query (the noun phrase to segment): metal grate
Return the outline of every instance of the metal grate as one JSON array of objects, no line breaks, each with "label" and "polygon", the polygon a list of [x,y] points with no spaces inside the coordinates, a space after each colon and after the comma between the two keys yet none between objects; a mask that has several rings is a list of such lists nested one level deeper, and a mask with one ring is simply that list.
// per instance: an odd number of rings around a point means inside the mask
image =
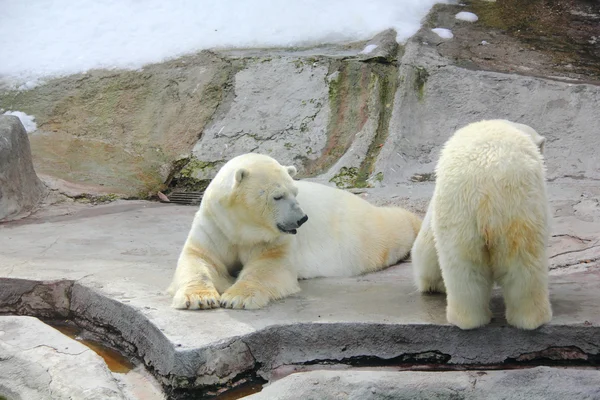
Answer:
[{"label": "metal grate", "polygon": [[201,201],[203,196],[203,192],[191,192],[173,191],[168,197],[169,201],[173,203],[181,204],[186,205],[195,205],[195,206],[199,205]]}]

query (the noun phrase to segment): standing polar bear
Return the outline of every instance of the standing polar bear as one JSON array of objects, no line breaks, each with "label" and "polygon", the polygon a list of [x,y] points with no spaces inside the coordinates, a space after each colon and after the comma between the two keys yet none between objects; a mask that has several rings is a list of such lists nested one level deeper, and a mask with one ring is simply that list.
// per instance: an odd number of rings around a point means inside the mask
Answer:
[{"label": "standing polar bear", "polygon": [[505,120],[483,120],[468,125],[456,131],[443,147],[436,168],[436,186],[421,229],[411,251],[415,282],[420,292],[447,292],[447,321],[463,329],[472,329],[489,323],[491,319],[489,304],[493,284],[497,281],[503,289],[508,323],[521,329],[534,329],[551,320],[552,314],[548,291],[548,262],[546,251],[549,232],[549,208],[547,200],[543,154],[545,139],[529,126]]},{"label": "standing polar bear", "polygon": [[180,255],[174,277],[168,291],[173,297],[172,307],[179,309],[202,309],[219,307],[255,309],[263,307],[272,300],[279,299],[299,291],[298,278],[350,276],[378,270],[393,265],[407,256],[420,228],[421,220],[415,214],[398,207],[377,207],[351,193],[314,182],[292,180],[297,170],[292,166],[282,166],[274,159],[265,155],[250,153],[235,157],[223,166],[208,186]]}]

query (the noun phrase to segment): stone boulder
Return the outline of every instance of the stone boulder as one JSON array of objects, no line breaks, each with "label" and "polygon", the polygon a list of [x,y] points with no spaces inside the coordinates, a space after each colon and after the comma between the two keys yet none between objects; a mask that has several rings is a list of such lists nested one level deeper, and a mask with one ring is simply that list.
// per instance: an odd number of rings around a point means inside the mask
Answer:
[{"label": "stone boulder", "polygon": [[35,318],[24,316],[1,316],[0,321],[0,391],[0,398],[37,400],[54,399],[122,400],[126,399],[114,377],[101,357],[83,344],[73,340]]},{"label": "stone boulder", "polygon": [[0,221],[6,221],[15,219],[25,216],[30,213],[46,193],[46,188],[37,176],[33,166],[29,139],[24,127],[18,117],[9,115],[0,115]]}]

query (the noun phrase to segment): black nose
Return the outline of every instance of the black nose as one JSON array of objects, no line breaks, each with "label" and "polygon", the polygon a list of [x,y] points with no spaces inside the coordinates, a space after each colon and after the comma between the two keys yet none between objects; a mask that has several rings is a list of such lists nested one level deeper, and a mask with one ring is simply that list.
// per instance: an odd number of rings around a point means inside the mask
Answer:
[{"label": "black nose", "polygon": [[306,214],[304,217],[297,221],[297,223],[298,227],[299,227],[303,224],[308,220],[308,216]]}]

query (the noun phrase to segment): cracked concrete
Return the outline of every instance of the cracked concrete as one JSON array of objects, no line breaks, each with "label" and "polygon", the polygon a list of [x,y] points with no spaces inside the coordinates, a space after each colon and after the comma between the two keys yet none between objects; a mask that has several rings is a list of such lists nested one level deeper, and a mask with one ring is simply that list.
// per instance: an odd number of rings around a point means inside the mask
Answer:
[{"label": "cracked concrete", "polygon": [[569,369],[545,367],[538,367],[524,370],[446,372],[442,374],[430,372],[397,372],[372,370],[350,371],[317,371],[295,374],[267,386],[259,393],[244,397],[249,400],[277,400],[292,399],[315,400],[352,399],[356,400],[369,399],[421,400],[428,399],[461,399],[465,400],[492,399],[560,400],[565,399],[594,399],[600,397],[600,371],[595,369]]}]

